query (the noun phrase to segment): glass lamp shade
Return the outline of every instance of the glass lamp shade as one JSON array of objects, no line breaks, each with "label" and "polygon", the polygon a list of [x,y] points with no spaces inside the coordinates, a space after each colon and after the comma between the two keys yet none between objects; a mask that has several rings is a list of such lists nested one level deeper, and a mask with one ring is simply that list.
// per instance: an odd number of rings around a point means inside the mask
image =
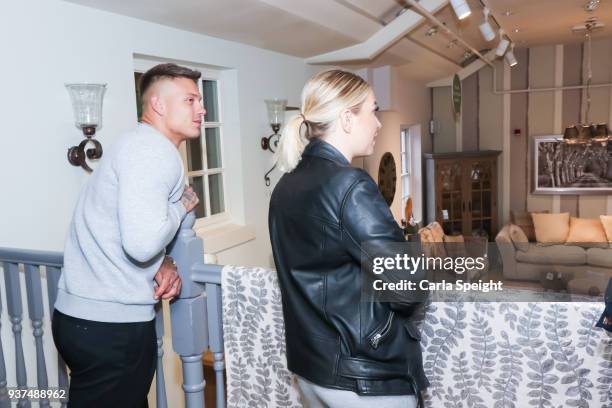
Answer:
[{"label": "glass lamp shade", "polygon": [[102,116],[103,98],[106,88],[106,84],[65,84],[71,99],[75,120],[75,126],[82,130],[89,128],[100,128],[102,124]]},{"label": "glass lamp shade", "polygon": [[592,128],[593,137],[593,141],[598,142],[604,142],[608,141],[610,135],[609,134],[609,130],[607,124],[601,123],[602,124],[598,124]]},{"label": "glass lamp shade", "polygon": [[571,126],[566,128],[564,132],[563,141],[570,144],[574,144],[576,139],[578,135],[578,130],[575,126]]},{"label": "glass lamp shade", "polygon": [[265,100],[266,106],[267,104],[268,117],[270,125],[278,125],[278,126],[282,125],[287,104],[287,100],[283,99],[273,99],[269,100]]},{"label": "glass lamp shade", "polygon": [[578,130],[577,143],[589,143],[592,139],[592,130],[591,126],[587,125],[579,125],[577,126]]}]

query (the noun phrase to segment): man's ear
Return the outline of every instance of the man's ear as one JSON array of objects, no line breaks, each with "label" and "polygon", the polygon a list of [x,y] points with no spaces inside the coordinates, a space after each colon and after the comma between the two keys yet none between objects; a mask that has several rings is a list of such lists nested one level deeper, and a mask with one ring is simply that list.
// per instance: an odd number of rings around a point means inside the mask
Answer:
[{"label": "man's ear", "polygon": [[347,109],[346,109],[341,113],[340,117],[340,121],[342,128],[345,133],[350,134],[352,130],[353,122],[353,116],[351,111]]},{"label": "man's ear", "polygon": [[149,100],[149,105],[151,106],[152,110],[156,112],[159,116],[164,116],[166,108],[164,103],[161,97],[157,94],[152,94]]}]

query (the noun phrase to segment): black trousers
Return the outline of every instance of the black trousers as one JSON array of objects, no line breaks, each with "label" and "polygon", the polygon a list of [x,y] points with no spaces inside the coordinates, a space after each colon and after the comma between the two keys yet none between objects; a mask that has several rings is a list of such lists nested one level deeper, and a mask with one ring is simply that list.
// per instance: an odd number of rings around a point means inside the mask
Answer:
[{"label": "black trousers", "polygon": [[70,369],[69,408],[148,408],[147,397],[155,371],[157,347],[155,329],[155,321],[128,323],[110,323],[85,320],[66,315],[56,310],[53,315],[52,326],[53,338],[58,351]]}]

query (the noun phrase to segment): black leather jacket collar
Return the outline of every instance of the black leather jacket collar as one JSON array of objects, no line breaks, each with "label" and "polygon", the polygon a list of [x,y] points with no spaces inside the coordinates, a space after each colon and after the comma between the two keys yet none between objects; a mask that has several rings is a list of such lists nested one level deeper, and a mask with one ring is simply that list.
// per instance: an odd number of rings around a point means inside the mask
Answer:
[{"label": "black leather jacket collar", "polygon": [[342,153],[329,143],[319,138],[313,138],[310,142],[306,147],[302,155],[303,156],[311,156],[318,157],[330,160],[341,165],[350,165],[349,161],[346,158]]}]

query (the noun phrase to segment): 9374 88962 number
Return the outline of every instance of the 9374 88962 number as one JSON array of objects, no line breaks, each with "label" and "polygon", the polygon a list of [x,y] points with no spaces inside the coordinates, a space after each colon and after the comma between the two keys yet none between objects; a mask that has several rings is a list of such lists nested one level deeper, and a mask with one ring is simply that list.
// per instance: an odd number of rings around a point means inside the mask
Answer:
[{"label": "9374 88962 number", "polygon": [[33,401],[41,400],[64,401],[68,400],[68,394],[66,389],[60,388],[49,388],[45,389],[33,388],[26,388],[11,387],[7,388],[9,400],[20,400],[27,399]]}]

